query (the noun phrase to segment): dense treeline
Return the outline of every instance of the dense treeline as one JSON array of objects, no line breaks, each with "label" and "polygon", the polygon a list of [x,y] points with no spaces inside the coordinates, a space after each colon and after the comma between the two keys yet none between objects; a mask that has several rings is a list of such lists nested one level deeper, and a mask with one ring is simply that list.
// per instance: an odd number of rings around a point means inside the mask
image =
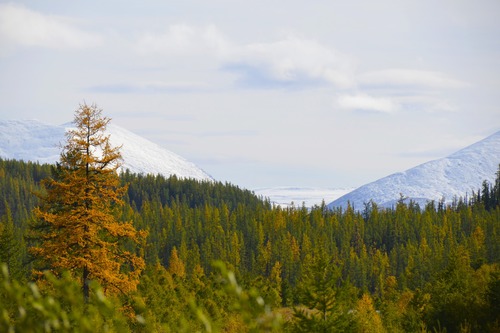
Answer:
[{"label": "dense treeline", "polygon": [[[148,231],[148,237],[140,252],[147,264],[136,294],[115,300],[117,306],[133,310],[142,320],[125,325],[134,330],[180,331],[207,330],[240,331],[270,329],[277,326],[286,331],[391,331],[472,331],[499,332],[500,325],[500,171],[494,184],[486,183],[468,199],[457,199],[453,205],[431,202],[424,207],[402,199],[391,209],[383,209],[369,202],[359,212],[351,207],[330,211],[325,206],[280,208],[232,184],[126,173],[121,174],[121,182],[129,185],[120,217],[125,221],[132,221],[137,229]],[[0,260],[8,264],[12,277],[20,281],[29,281],[31,268],[27,249],[30,241],[25,235],[33,219],[32,210],[38,203],[34,192],[41,191],[40,181],[52,174],[52,166],[0,160],[0,241]],[[256,288],[267,304],[284,317],[284,324],[279,326],[265,309],[252,304]],[[227,291],[233,281],[222,268],[214,268],[213,261],[219,261],[233,273],[248,297]]]}]

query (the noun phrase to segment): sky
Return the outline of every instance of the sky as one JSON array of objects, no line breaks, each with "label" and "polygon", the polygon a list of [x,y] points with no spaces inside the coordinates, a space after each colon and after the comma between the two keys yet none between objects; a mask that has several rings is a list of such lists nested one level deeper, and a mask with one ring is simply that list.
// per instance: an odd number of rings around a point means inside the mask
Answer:
[{"label": "sky", "polygon": [[219,0],[69,1],[33,1],[0,2],[0,119],[34,119],[56,125],[72,121],[74,112],[81,103],[96,104],[112,122],[146,138],[192,161],[216,179],[250,189],[282,186],[343,188],[358,186],[452,153],[500,130],[500,1],[425,0],[419,1],[392,0],[371,1]]}]

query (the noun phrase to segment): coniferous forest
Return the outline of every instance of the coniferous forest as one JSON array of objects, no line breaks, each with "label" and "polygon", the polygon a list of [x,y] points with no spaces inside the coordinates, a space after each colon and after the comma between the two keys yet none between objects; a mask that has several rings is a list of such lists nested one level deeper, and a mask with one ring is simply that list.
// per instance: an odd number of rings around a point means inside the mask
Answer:
[{"label": "coniferous forest", "polygon": [[[102,203],[115,220],[106,227],[95,231],[95,238],[76,237],[78,233],[68,233],[67,245],[54,247],[55,236],[73,216],[65,207],[76,207],[78,203],[51,197],[50,193],[63,186],[46,180],[61,177],[61,166],[9,160],[0,160],[0,277],[0,331],[5,332],[393,332],[500,332],[500,168],[494,184],[485,183],[467,198],[457,198],[451,206],[433,201],[422,207],[403,198],[391,209],[380,208],[371,201],[362,207],[328,210],[326,206],[282,208],[232,184],[123,172],[119,174],[117,188],[123,189],[121,203]],[[73,263],[69,257],[81,254],[69,243],[72,238],[77,245],[92,243],[97,252],[84,252]],[[103,211],[99,200],[106,199],[107,192],[99,192],[93,205]],[[89,208],[92,197],[85,191],[84,207]],[[92,225],[84,225],[84,230],[94,230]],[[105,177],[96,173],[97,182]],[[56,215],[65,217],[57,223]]]},{"label": "coniferous forest", "polygon": [[129,184],[120,214],[122,221],[132,221],[136,229],[148,231],[148,236],[142,244],[129,244],[129,250],[143,257],[146,264],[135,292],[106,297],[98,284],[93,284],[91,299],[85,303],[78,284],[68,275],[54,276],[49,273],[43,283],[32,284],[32,271],[36,264],[28,253],[30,224],[34,221],[33,210],[38,204],[36,193],[42,190],[39,183],[54,172],[55,166],[18,161],[0,160],[1,219],[0,258],[4,265],[0,290],[1,330],[26,331],[157,331],[161,332],[198,331],[242,332],[247,331],[333,332],[337,331],[376,332],[498,332],[500,328],[500,236],[499,176],[494,184],[486,183],[466,201],[458,198],[452,206],[431,202],[423,208],[402,199],[393,209],[381,209],[371,202],[361,208],[330,211],[323,206],[282,208],[274,206],[250,192],[228,184],[122,173],[119,178],[123,184]]}]

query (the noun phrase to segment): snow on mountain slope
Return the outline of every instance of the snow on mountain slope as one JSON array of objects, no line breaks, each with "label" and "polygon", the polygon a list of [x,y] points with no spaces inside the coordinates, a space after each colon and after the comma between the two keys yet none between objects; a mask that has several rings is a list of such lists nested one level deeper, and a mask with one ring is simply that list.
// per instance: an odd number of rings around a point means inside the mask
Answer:
[{"label": "snow on mountain slope", "polygon": [[425,205],[430,200],[439,201],[444,199],[446,203],[452,202],[454,198],[463,197],[473,191],[477,192],[484,180],[494,182],[500,161],[500,131],[447,157],[431,161],[420,165],[403,172],[393,174],[386,177],[360,187],[353,191],[328,204],[328,208],[347,207],[348,201],[357,209],[363,209],[363,204],[371,199],[380,206],[391,207],[399,200],[401,194],[417,202],[421,205]]},{"label": "snow on mountain slope", "polygon": [[[110,124],[107,129],[107,133],[110,134],[110,141],[113,146],[122,145],[121,151],[123,158],[123,168],[135,173],[154,174],[161,174],[167,177],[174,174],[181,178],[192,178],[200,180],[213,180],[210,176],[194,164],[154,143],[143,138],[123,128]],[[58,126],[45,124],[35,120],[12,120],[8,121],[0,121],[0,158],[30,161],[37,161],[41,163],[54,163],[59,160],[60,144],[65,142],[65,131],[73,126],[69,124]]]},{"label": "snow on mountain slope", "polygon": [[110,141],[114,146],[123,145],[121,150],[124,161],[124,168],[136,173],[142,173],[161,174],[167,177],[174,174],[181,178],[191,178],[201,180],[212,180],[212,177],[207,174],[193,163],[172,152],[123,128],[110,124],[107,129],[110,134]]},{"label": "snow on mountain slope", "polygon": [[11,121],[0,121],[0,157],[4,158],[28,161],[38,161],[41,163],[53,163],[59,159],[59,142],[63,142],[64,139],[65,127],[47,125],[35,120],[25,120],[21,121],[13,120]]},{"label": "snow on mountain slope", "polygon": [[315,205],[320,206],[324,200],[326,204],[353,190],[351,189],[318,188],[302,187],[275,187],[271,188],[260,188],[253,191],[257,196],[261,196],[265,198],[269,198],[271,202],[283,207],[287,207],[293,204],[295,207],[304,205],[309,208]]}]

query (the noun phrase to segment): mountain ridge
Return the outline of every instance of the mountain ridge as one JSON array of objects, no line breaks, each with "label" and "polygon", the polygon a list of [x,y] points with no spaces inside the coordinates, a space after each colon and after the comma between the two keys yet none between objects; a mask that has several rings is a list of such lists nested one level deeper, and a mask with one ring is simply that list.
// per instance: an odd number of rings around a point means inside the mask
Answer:
[{"label": "mountain ridge", "polygon": [[[193,163],[178,155],[156,144],[117,125],[109,124],[106,131],[110,136],[110,141],[113,146],[122,145],[121,151],[123,159],[122,169],[139,174],[160,174],[166,176],[176,175],[180,178],[191,178],[199,180],[214,180],[211,176]],[[28,120],[0,120],[0,157],[12,159],[45,163],[54,163],[59,160],[61,149],[60,145],[65,141],[65,134],[67,130],[73,127],[71,123],[60,125],[50,125],[34,119]]]},{"label": "mountain ridge", "polygon": [[484,139],[457,151],[445,157],[423,163],[405,171],[392,174],[362,186],[328,204],[328,208],[347,207],[348,203],[360,210],[370,200],[383,207],[392,207],[402,196],[423,205],[432,200],[439,201],[444,199],[444,203],[450,203],[456,198],[472,194],[472,191],[477,191],[485,180],[493,182],[500,163],[500,130]]}]

